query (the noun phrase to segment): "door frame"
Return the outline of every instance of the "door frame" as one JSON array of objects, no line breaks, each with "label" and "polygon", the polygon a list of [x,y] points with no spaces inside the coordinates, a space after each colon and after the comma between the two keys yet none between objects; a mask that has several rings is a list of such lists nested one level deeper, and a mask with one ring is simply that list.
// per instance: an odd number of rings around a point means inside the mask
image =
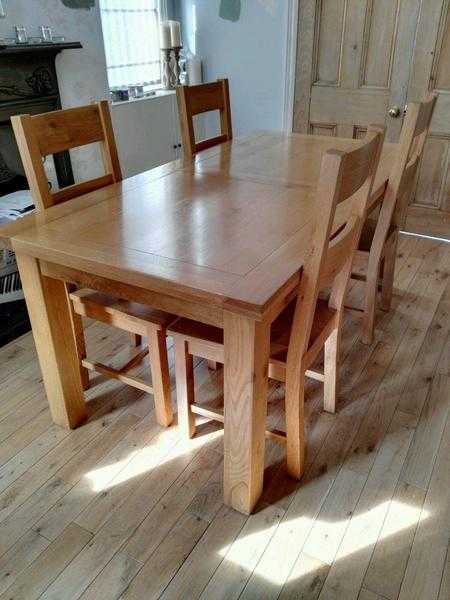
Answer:
[{"label": "door frame", "polygon": [[293,127],[295,86],[297,49],[298,29],[299,6],[299,0],[288,0],[287,15],[287,30],[285,53],[284,80],[283,126],[283,130],[287,132],[293,132]]}]

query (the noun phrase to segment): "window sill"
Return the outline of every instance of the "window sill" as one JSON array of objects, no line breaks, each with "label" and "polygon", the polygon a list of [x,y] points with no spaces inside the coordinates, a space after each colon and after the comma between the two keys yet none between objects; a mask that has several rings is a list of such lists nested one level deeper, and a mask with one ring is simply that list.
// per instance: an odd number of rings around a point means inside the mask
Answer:
[{"label": "window sill", "polygon": [[112,102],[112,106],[114,107],[118,106],[127,105],[139,102],[155,100],[156,99],[167,96],[171,96],[175,94],[175,90],[166,90],[161,89],[157,90],[156,89],[154,94],[147,95],[141,98],[134,99],[132,98],[122,101]]}]

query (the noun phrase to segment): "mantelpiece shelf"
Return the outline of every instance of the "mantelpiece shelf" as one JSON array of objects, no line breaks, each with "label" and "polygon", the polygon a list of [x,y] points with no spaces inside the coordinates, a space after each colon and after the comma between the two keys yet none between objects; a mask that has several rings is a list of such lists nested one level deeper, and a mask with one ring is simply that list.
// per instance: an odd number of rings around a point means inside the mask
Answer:
[{"label": "mantelpiece shelf", "polygon": [[72,49],[81,49],[82,47],[81,42],[62,42],[60,43],[56,43],[46,44],[42,43],[36,44],[28,44],[0,45],[0,56],[32,53],[57,54],[63,50]]}]

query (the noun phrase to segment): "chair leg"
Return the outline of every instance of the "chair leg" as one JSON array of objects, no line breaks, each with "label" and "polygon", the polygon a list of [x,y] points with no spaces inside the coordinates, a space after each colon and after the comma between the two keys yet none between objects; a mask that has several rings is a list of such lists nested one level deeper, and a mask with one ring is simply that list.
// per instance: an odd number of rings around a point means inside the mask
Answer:
[{"label": "chair leg", "polygon": [[287,463],[287,471],[290,476],[296,479],[300,479],[302,477],[304,470],[306,453],[304,423],[304,404],[305,376],[303,371],[298,381],[291,381],[287,377],[286,384],[285,404],[286,406],[286,441]]},{"label": "chair leg", "polygon": [[338,366],[340,339],[340,330],[338,326],[331,334],[326,341],[324,351],[324,409],[326,412],[335,413],[336,407],[337,392]]},{"label": "chair leg", "polygon": [[81,316],[76,313],[72,310],[72,321],[75,334],[77,352],[78,356],[80,373],[81,382],[83,390],[88,390],[90,386],[89,371],[82,364],[82,360],[87,357],[86,350],[84,332],[82,320]]},{"label": "chair leg", "polygon": [[217,362],[213,360],[207,360],[207,364],[209,369],[215,371],[217,370]]},{"label": "chair leg", "polygon": [[67,303],[68,301],[72,326],[76,344],[76,348],[79,364],[80,377],[83,390],[87,390],[90,386],[89,371],[82,364],[82,360],[86,358],[87,355],[82,317],[74,311],[73,305],[70,299],[69,295],[75,288],[75,286],[69,283],[65,284]]},{"label": "chair leg", "polygon": [[378,283],[380,268],[380,264],[378,263],[374,265],[369,262],[369,266],[366,277],[364,296],[364,310],[362,322],[362,333],[361,338],[362,342],[369,345],[373,340],[375,324],[375,317],[378,289]]},{"label": "chair leg", "polygon": [[196,431],[195,420],[195,416],[191,409],[191,405],[194,401],[194,386],[193,357],[188,351],[188,344],[182,337],[174,336],[176,383],[178,414],[178,419],[180,428],[184,436],[190,438],[194,436]]},{"label": "chair leg", "polygon": [[156,415],[158,423],[163,426],[169,426],[173,420],[173,414],[171,398],[171,391],[167,351],[165,330],[157,330],[154,328],[148,328],[148,339],[149,355]]},{"label": "chair leg", "polygon": [[135,334],[131,333],[131,345],[137,348],[141,346],[142,344],[142,336],[138,334]]},{"label": "chair leg", "polygon": [[390,311],[391,306],[393,291],[397,245],[397,234],[395,237],[387,246],[385,252],[381,297],[381,308],[385,311]]}]

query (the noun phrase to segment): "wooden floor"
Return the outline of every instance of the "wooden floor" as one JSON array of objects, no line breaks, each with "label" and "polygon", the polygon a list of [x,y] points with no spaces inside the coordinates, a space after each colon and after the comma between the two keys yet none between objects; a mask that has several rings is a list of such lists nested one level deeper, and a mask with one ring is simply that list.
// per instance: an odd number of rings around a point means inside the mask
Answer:
[{"label": "wooden floor", "polygon": [[[320,384],[312,383],[308,389],[308,467],[304,481],[296,485],[283,474],[283,449],[268,441],[265,491],[257,513],[248,518],[221,505],[222,433],[215,425],[204,423],[194,441],[180,439],[177,426],[164,430],[155,423],[152,398],[116,382],[97,379],[88,394],[91,418],[84,427],[69,433],[51,423],[30,333],[0,351],[0,599],[167,599],[300,598],[380,600],[450,600],[450,276],[450,244],[404,236],[400,242],[393,312],[379,314],[376,341],[369,347],[359,341],[358,316],[347,317],[343,347],[344,358],[337,415],[322,413]],[[87,325],[88,350],[94,355],[122,361],[129,349],[119,352],[126,338],[97,324]],[[196,365],[197,398],[205,402],[221,402],[221,370],[212,373],[202,361]],[[283,426],[283,386],[270,385],[269,416],[272,425]],[[352,303],[360,298],[360,283],[350,289]]]}]

